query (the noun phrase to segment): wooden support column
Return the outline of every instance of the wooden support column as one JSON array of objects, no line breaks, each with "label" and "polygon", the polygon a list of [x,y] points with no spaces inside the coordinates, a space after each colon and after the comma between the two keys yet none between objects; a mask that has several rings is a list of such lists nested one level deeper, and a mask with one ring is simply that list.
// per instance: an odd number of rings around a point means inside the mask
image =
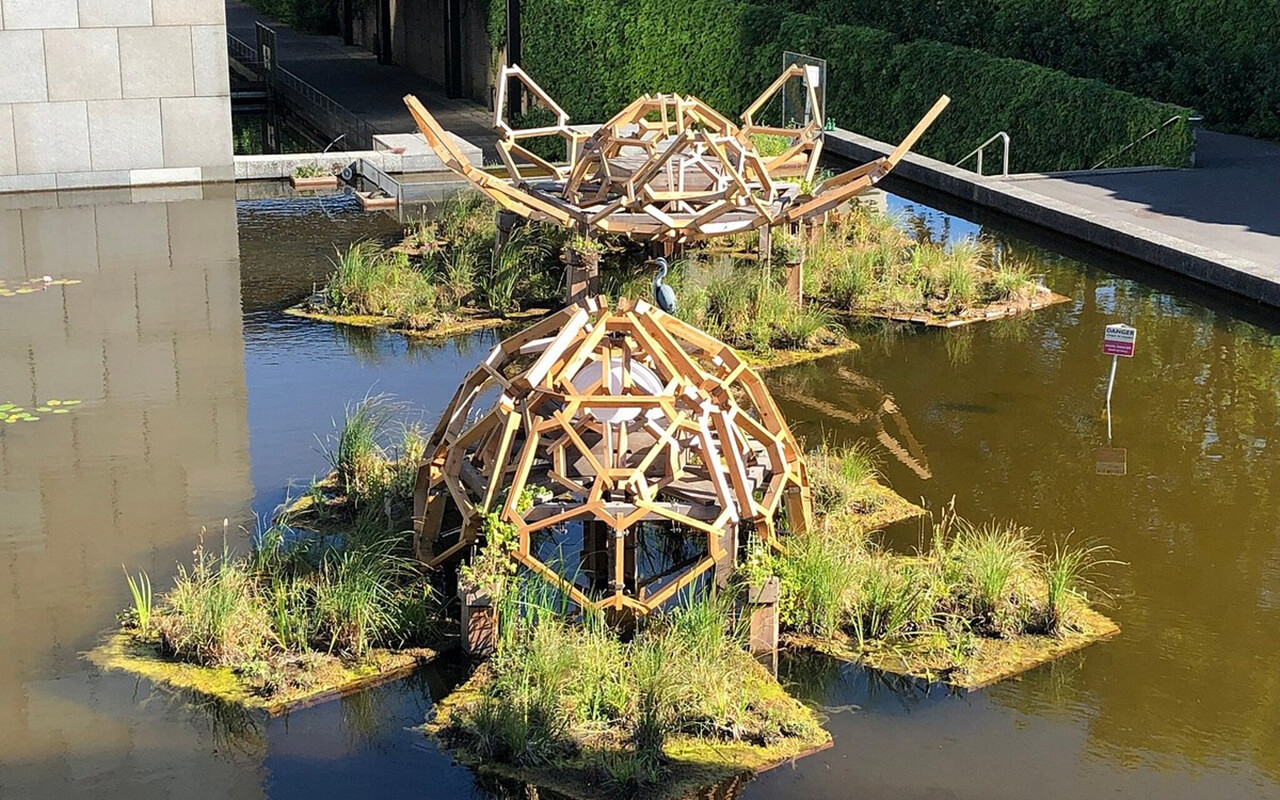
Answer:
[{"label": "wooden support column", "polygon": [[776,652],[779,641],[778,601],[780,594],[780,583],[778,577],[772,577],[760,585],[748,585],[745,607],[749,623],[749,650],[754,655],[764,655]]},{"label": "wooden support column", "polygon": [[493,654],[496,650],[498,638],[498,615],[496,607],[487,593],[466,591],[460,594],[461,606],[461,640],[465,654],[474,657],[486,657]]},{"label": "wooden support column", "polygon": [[736,560],[738,549],[738,526],[731,523],[724,528],[719,537],[721,547],[725,553],[724,557],[718,560],[715,566],[715,584],[718,589],[723,589],[727,587],[730,579],[736,567]]},{"label": "wooden support column", "polygon": [[566,244],[561,258],[566,267],[566,304],[573,304],[598,295],[599,253],[594,250],[578,250]]}]

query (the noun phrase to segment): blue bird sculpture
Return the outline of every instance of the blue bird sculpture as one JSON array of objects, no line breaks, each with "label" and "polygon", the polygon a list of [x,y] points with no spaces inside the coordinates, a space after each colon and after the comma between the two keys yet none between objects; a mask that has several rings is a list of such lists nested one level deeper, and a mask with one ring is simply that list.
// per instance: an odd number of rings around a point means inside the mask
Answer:
[{"label": "blue bird sculpture", "polygon": [[668,273],[669,266],[665,258],[660,257],[655,260],[659,270],[653,281],[653,292],[655,302],[660,309],[669,314],[675,314],[677,310],[677,300],[673,289],[662,281]]}]

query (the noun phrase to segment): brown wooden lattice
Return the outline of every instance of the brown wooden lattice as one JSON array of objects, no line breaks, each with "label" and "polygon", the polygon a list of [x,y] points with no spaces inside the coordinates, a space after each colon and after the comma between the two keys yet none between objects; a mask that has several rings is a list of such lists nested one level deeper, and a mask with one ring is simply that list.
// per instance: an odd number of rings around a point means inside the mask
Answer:
[{"label": "brown wooden lattice", "polygon": [[[809,71],[793,64],[742,114],[740,127],[696,97],[673,94],[643,95],[595,130],[569,124],[569,115],[517,65],[502,69],[493,127],[501,134],[497,145],[507,171],[507,181],[471,165],[437,121],[412,94],[404,98],[427,142],[449,169],[462,176],[504,208],[527,218],[571,228],[582,234],[617,233],[641,240],[694,241],[819,216],[873,186],[893,169],[950,102],[944,94],[890,154],[821,181],[808,193],[789,177],[814,181],[821,151],[824,122]],[[801,80],[810,99],[811,115],[804,127],[769,127],[754,119],[789,80]],[[511,79],[517,80],[557,118],[553,126],[515,129],[504,116],[506,90]],[[550,163],[521,144],[529,138],[559,136],[566,144],[567,164]],[[769,158],[758,153],[754,136],[764,134],[787,138],[785,151]]]},{"label": "brown wooden lattice", "polygon": [[[500,343],[461,385],[434,432],[414,490],[418,557],[435,566],[465,553],[481,537],[484,511],[491,509],[519,530],[516,560],[565,592],[579,605],[643,614],[653,610],[713,567],[732,567],[740,531],[752,526],[763,541],[777,544],[776,516],[785,515],[790,530],[800,531],[812,524],[809,485],[801,451],[759,375],[729,346],[644,302],[620,301],[613,310],[601,297],[572,305]],[[537,558],[531,540],[571,521],[608,528],[608,589],[593,596]],[[663,522],[706,538],[706,553],[651,593],[628,578],[624,555],[642,522]],[[527,487],[541,495],[528,510],[517,508]],[[461,522],[442,531],[446,518]]]}]

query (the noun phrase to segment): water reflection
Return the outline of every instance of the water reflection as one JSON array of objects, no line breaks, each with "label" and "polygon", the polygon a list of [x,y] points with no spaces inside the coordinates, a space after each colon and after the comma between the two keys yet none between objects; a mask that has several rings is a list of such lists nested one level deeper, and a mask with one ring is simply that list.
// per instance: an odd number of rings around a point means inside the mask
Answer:
[{"label": "water reflection", "polygon": [[[888,761],[899,769],[891,784],[909,795],[944,785],[956,796],[1012,796],[1046,793],[1032,775],[1074,787],[1047,793],[1078,796],[1117,790],[1122,771],[1128,795],[1192,796],[1280,795],[1280,603],[1280,459],[1273,441],[1280,417],[1280,346],[1276,333],[1112,275],[1061,259],[1042,259],[1051,286],[1074,303],[974,328],[958,359],[951,332],[923,330],[815,369],[803,396],[779,390],[779,403],[798,427],[824,430],[841,439],[879,439],[877,396],[850,392],[847,372],[876,376],[927,451],[933,479],[927,482],[905,459],[885,458],[886,477],[901,494],[939,505],[955,495],[960,512],[979,518],[1012,518],[1058,537],[1070,532],[1107,543],[1130,566],[1109,576],[1122,636],[1083,653],[1071,666],[1059,665],[977,696],[963,720],[944,711],[914,729],[922,744],[945,737],[940,750],[917,747],[914,763]],[[1099,352],[1105,324],[1127,320],[1141,331],[1144,347],[1120,370],[1113,405],[1116,440],[1127,448],[1127,476],[1097,475],[1096,450],[1107,445],[1103,403],[1110,360]],[[884,739],[867,747],[893,753],[895,728],[875,724]],[[982,754],[959,738],[962,731],[982,732]],[[986,766],[1001,787],[965,779]],[[909,549],[917,539],[906,531],[891,534],[895,544]],[[852,784],[865,789],[891,785],[866,776]],[[1006,739],[1001,732],[1012,722],[1021,734]],[[837,409],[818,408],[815,397]]]},{"label": "water reflection", "polygon": [[[195,191],[170,202],[128,202],[128,193],[11,197],[0,214],[0,278],[9,282],[51,274],[82,282],[0,299],[0,400],[33,407],[52,397],[83,400],[72,414],[0,427],[0,545],[5,587],[0,598],[0,726],[5,742],[0,758],[0,795],[17,797],[123,793],[134,783],[137,765],[162,763],[148,779],[161,793],[248,797],[259,790],[252,776],[210,756],[218,741],[210,729],[198,730],[167,706],[133,707],[136,683],[124,677],[96,675],[76,654],[89,648],[127,598],[120,564],[147,569],[163,587],[200,527],[245,515],[251,498],[235,208],[232,197]],[[195,764],[216,778],[193,786],[187,773]]]}]

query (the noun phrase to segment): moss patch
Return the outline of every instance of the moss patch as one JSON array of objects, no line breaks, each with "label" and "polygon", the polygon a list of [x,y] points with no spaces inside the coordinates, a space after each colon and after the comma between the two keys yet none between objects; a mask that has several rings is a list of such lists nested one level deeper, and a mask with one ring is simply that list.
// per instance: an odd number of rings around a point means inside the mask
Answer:
[{"label": "moss patch", "polygon": [[[764,746],[741,741],[725,741],[681,734],[670,737],[664,747],[668,772],[659,786],[646,786],[642,796],[656,800],[691,796],[707,787],[736,778],[757,774],[830,747],[832,736],[820,727],[813,711],[788,695],[781,685],[759,664],[752,661],[739,677],[742,692],[758,704],[782,708],[787,715],[807,720],[810,734],[783,738]],[[467,682],[436,704],[433,717],[421,729],[455,751],[456,760],[477,770],[579,800],[609,800],[618,796],[618,790],[607,783],[600,761],[622,746],[613,735],[577,733],[580,746],[574,754],[546,766],[524,767],[479,757],[464,745],[454,729],[481,703],[493,675],[485,664]]]},{"label": "moss patch", "polygon": [[864,482],[858,488],[858,498],[854,509],[845,517],[855,529],[855,533],[859,535],[881,530],[898,523],[925,516],[928,512],[923,508],[907,500],[886,486],[874,480]]},{"label": "moss patch", "polygon": [[460,310],[454,315],[426,329],[416,329],[403,326],[396,318],[370,315],[339,315],[310,310],[304,304],[284,310],[284,314],[318,321],[367,328],[386,328],[395,330],[411,338],[428,340],[449,338],[520,323],[527,323],[541,318],[548,313],[548,309],[536,308],[501,316],[488,312],[469,310]]},{"label": "moss patch", "polygon": [[418,648],[399,650],[374,649],[365,660],[359,663],[346,662],[336,657],[319,655],[298,668],[309,685],[284,688],[268,698],[254,692],[243,678],[230,667],[208,667],[168,658],[160,654],[158,642],[129,631],[119,631],[107,637],[99,646],[85,654],[86,659],[101,669],[125,671],[174,689],[187,690],[274,715],[343,696],[408,674],[455,646],[457,642],[447,642],[438,649]]},{"label": "moss patch", "polygon": [[759,354],[751,352],[743,353],[744,358],[759,371],[765,371],[813,361],[857,350],[860,346],[855,342],[845,341],[840,343],[812,349],[778,349]]},{"label": "moss patch", "polygon": [[994,301],[972,305],[957,313],[949,313],[941,307],[924,311],[904,312],[892,309],[866,309],[853,312],[847,312],[836,309],[832,312],[846,319],[857,320],[872,318],[920,324],[930,327],[953,328],[977,322],[990,321],[1006,318],[1070,301],[1070,298],[1041,287],[1028,297]]},{"label": "moss patch", "polygon": [[1013,677],[1095,643],[1107,640],[1119,634],[1120,628],[1114,621],[1093,609],[1081,609],[1077,612],[1075,628],[1056,636],[1026,634],[999,638],[980,638],[975,652],[958,661],[949,656],[944,642],[924,640],[915,644],[861,648],[849,637],[842,634],[829,639],[790,633],[785,638],[786,646],[810,649],[846,661],[858,663],[886,672],[938,682],[973,691]]}]

